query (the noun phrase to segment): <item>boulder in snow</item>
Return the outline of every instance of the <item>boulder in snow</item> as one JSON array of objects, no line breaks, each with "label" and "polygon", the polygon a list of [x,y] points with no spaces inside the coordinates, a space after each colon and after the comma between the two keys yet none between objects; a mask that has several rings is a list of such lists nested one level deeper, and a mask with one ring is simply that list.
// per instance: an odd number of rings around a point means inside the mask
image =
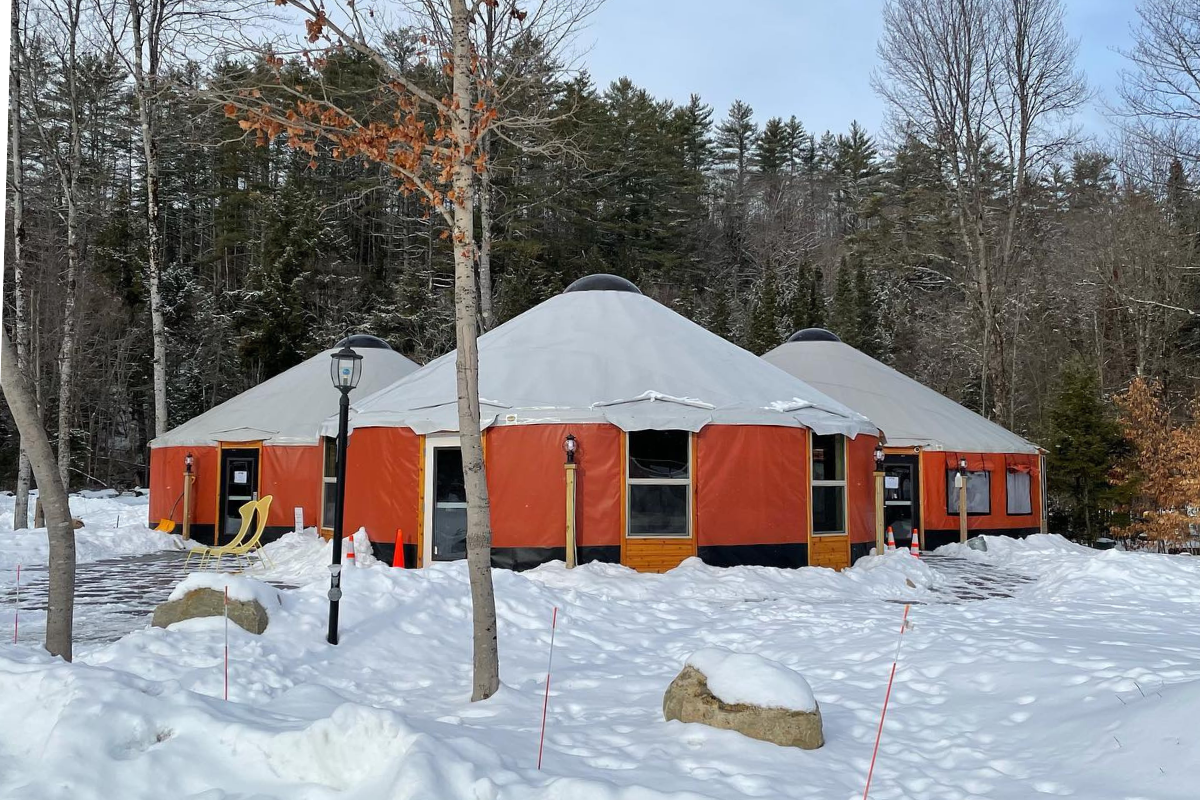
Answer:
[{"label": "boulder in snow", "polygon": [[776,662],[751,654],[739,654],[709,647],[694,654],[668,688],[664,697],[663,707],[665,719],[705,724],[714,727],[738,732],[746,736],[780,745],[810,749],[820,748],[824,743],[820,710],[805,679],[799,674]]},{"label": "boulder in snow", "polygon": [[167,602],[157,607],[153,613],[152,626],[165,628],[174,623],[189,619],[225,615],[224,602],[226,590],[229,595],[229,619],[250,633],[259,634],[264,632],[269,622],[268,606],[281,604],[278,591],[267,584],[247,578],[216,573],[195,573],[176,586]]},{"label": "boulder in snow", "polygon": [[972,537],[967,540],[967,546],[972,549],[983,552],[987,552],[988,548],[986,540],[981,535],[976,537]]}]

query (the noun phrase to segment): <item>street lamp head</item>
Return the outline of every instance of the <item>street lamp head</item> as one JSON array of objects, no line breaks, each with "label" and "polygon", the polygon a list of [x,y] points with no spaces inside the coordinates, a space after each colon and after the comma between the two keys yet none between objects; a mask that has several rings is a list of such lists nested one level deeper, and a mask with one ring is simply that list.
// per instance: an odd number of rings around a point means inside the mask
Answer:
[{"label": "street lamp head", "polygon": [[188,452],[185,456],[185,469],[189,474],[192,470],[194,462],[194,458],[192,453]]},{"label": "street lamp head", "polygon": [[884,466],[885,454],[881,444],[877,444],[873,453],[876,471],[882,471]]},{"label": "street lamp head", "polygon": [[960,458],[958,467],[959,473],[965,475],[968,470],[968,464],[966,458]]},{"label": "street lamp head", "polygon": [[575,464],[575,452],[579,447],[579,443],[575,441],[575,435],[569,432],[566,439],[563,443],[563,450],[567,455],[567,464]]},{"label": "street lamp head", "polygon": [[341,349],[331,355],[331,378],[335,387],[344,393],[351,391],[358,385],[361,376],[362,362],[363,357],[348,346],[343,346]]}]

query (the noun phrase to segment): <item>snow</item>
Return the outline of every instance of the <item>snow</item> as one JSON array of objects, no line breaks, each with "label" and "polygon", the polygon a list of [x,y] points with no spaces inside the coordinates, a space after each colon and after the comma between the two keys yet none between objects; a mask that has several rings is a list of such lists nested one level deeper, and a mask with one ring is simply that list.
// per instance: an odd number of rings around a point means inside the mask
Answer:
[{"label": "snow", "polygon": [[[151,530],[147,524],[149,497],[120,495],[110,490],[75,493],[69,498],[72,514],[84,522],[84,527],[75,531],[77,563],[88,563],[117,556],[135,556],[171,549],[184,550],[188,545],[180,536]],[[14,495],[0,495],[0,585],[6,584],[18,565],[25,569],[45,565],[48,561],[48,545],[45,527],[13,529]],[[31,493],[30,514],[32,520],[35,491]]]},{"label": "snow", "polygon": [[750,653],[736,653],[719,648],[704,648],[691,655],[685,663],[704,674],[709,691],[720,700],[728,704],[742,704],[783,709],[809,713],[816,711],[817,705],[811,688],[803,676],[772,660]]},{"label": "snow", "polygon": [[179,582],[168,597],[168,601],[181,600],[190,592],[201,589],[209,589],[219,592],[228,591],[229,600],[248,602],[256,601],[269,612],[282,603],[279,592],[275,587],[261,581],[241,575],[225,574],[214,572],[199,572],[189,574],[185,579]]},{"label": "snow", "polygon": [[[255,579],[290,583],[263,636],[230,627],[230,702],[222,701],[224,640],[221,619],[193,620],[166,629],[142,628],[64,664],[32,646],[0,644],[0,798],[158,798],[166,786],[178,798],[338,799],[698,800],[702,798],[860,798],[906,603],[911,605],[870,796],[876,800],[987,798],[1018,800],[1044,796],[1141,800],[1193,800],[1200,772],[1200,561],[1172,556],[1087,550],[1055,537],[989,540],[986,554],[953,545],[919,561],[902,551],[864,559],[847,571],[709,567],[693,559],[664,575],[640,575],[613,564],[589,564],[570,571],[558,562],[523,573],[495,571],[502,688],[488,701],[471,704],[471,609],[465,563],[439,563],[422,570],[395,570],[376,561],[344,570],[339,646],[326,644],[329,543],[307,530],[266,546],[275,569],[250,572]],[[826,745],[817,751],[786,750],[727,731],[663,721],[662,694],[685,662],[711,648],[755,658],[755,673],[769,663],[805,677],[822,712]],[[1030,579],[1010,586],[1012,596],[963,601],[947,593],[952,563],[1006,570]],[[543,769],[535,768],[553,609],[558,610]],[[781,685],[728,661],[737,691]],[[7,612],[8,576],[0,572],[0,623]]]}]

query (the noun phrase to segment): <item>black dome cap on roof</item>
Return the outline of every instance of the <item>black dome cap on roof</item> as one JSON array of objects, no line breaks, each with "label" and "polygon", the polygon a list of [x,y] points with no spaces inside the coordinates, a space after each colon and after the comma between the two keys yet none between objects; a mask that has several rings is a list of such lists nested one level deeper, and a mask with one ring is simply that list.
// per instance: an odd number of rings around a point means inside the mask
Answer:
[{"label": "black dome cap on roof", "polygon": [[814,327],[804,329],[795,333],[787,339],[787,343],[800,342],[812,342],[816,341],[837,342],[841,342],[840,338],[833,333],[823,328],[818,328]]},{"label": "black dome cap on roof", "polygon": [[392,350],[393,348],[385,341],[375,336],[364,334],[353,334],[339,341],[334,347],[339,348],[346,347],[366,349],[379,349]]},{"label": "black dome cap on roof", "polygon": [[573,282],[565,289],[563,293],[589,291],[615,291],[642,294],[636,285],[624,278],[615,275],[604,273],[597,273],[580,278]]}]

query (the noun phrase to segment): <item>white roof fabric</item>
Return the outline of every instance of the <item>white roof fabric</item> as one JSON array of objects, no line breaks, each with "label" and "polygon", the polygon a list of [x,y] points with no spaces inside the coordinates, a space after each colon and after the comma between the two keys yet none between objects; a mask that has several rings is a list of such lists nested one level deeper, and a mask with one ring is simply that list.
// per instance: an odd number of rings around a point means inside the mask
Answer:
[{"label": "white roof fabric", "polygon": [[[479,338],[481,426],[574,422],[608,422],[625,430],[674,429],[697,431],[707,424],[733,424],[808,427],[819,433],[878,433],[869,420],[793,377],[647,297],[632,292],[592,290],[559,294]],[[408,427],[420,434],[458,430],[455,352],[451,352],[378,393],[352,403],[351,427]],[[336,431],[336,419],[326,420],[325,432]]]},{"label": "white roof fabric", "polygon": [[[330,375],[331,354],[337,349],[331,348],[267,380],[152,440],[150,447],[215,445],[219,442],[238,442],[261,441],[276,445],[315,444],[319,442],[321,424],[331,414],[337,414],[339,393],[332,383]],[[418,368],[417,364],[397,352],[382,348],[357,348],[356,352],[363,356],[361,379],[356,392],[369,394],[387,386]]]},{"label": "white roof fabric", "polygon": [[902,447],[917,446],[930,450],[977,453],[1038,453],[1036,445],[992,422],[913,379],[844,343],[832,341],[802,341],[786,343],[765,354],[763,358],[870,418],[883,431],[888,445]]}]

